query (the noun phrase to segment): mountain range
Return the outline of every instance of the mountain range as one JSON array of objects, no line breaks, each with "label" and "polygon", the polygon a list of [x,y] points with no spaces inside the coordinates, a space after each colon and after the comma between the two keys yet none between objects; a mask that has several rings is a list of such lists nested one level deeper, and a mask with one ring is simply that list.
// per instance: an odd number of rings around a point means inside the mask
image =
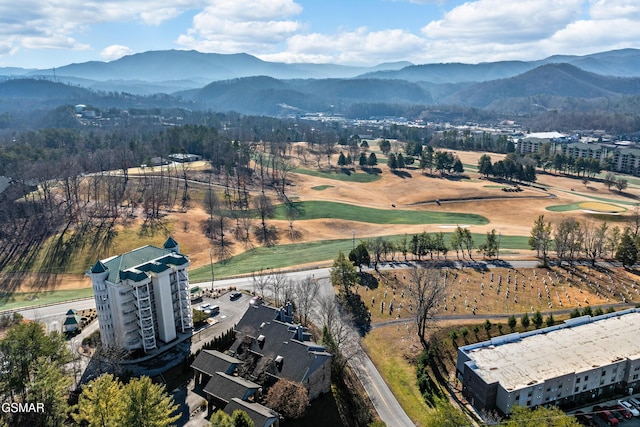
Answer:
[{"label": "mountain range", "polygon": [[420,105],[444,104],[513,112],[530,112],[538,108],[571,108],[567,99],[577,100],[578,104],[594,105],[593,99],[617,99],[621,109],[627,108],[620,101],[640,94],[640,50],[624,49],[581,56],[554,56],[538,61],[508,61],[474,64],[455,63],[414,65],[404,62],[383,64],[373,67],[356,67],[327,64],[290,64],[267,62],[246,54],[225,55],[176,50],[147,52],[128,56],[109,62],[94,61],[46,70],[0,68],[0,110],[6,110],[13,104],[25,107],[30,99],[38,99],[44,106],[59,103],[91,103],[102,108],[110,106],[126,107],[126,99],[139,104],[142,96],[148,106],[154,99],[161,105],[186,103],[191,108],[271,115],[312,112],[330,112],[345,113],[357,104]]}]

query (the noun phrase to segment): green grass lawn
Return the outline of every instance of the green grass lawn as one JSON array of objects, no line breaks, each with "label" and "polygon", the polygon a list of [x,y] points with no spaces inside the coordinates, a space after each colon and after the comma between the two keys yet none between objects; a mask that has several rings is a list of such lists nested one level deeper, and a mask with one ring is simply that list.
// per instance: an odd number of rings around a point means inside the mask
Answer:
[{"label": "green grass lawn", "polygon": [[339,170],[328,172],[309,169],[297,168],[292,171],[301,174],[334,180],[351,182],[362,183],[374,182],[382,178],[376,174],[369,174],[365,172],[351,172],[349,175]]},{"label": "green grass lawn", "polygon": [[[394,209],[386,210],[363,207],[336,202],[320,201],[294,202],[300,213],[297,220],[306,220],[327,218],[338,219],[378,224],[457,224],[480,225],[488,224],[489,220],[484,217],[476,214],[426,211],[415,211]],[[275,209],[275,219],[287,220],[285,205],[278,205]]]},{"label": "green grass lawn", "polygon": [[311,187],[311,189],[317,191],[321,191],[330,188],[334,188],[334,186],[332,185],[321,185],[319,186]]},{"label": "green grass lawn", "polygon": [[[279,245],[270,248],[258,247],[231,258],[224,263],[214,263],[214,273],[216,280],[232,276],[246,274],[263,269],[278,269],[312,263],[325,266],[333,260],[340,250],[345,254],[352,250],[352,238],[320,241]],[[500,240],[500,250],[510,251],[528,249],[528,236],[509,236],[501,235]],[[190,282],[195,283],[211,280],[211,269],[209,265],[189,271]],[[471,233],[476,246],[484,242],[486,235],[479,233]],[[398,242],[404,235],[391,235],[384,238]],[[450,247],[450,237],[452,233],[444,233],[446,242]],[[456,259],[455,251],[449,251],[448,259]],[[402,260],[402,254],[398,252],[396,260]],[[474,254],[474,258],[481,259],[479,255]],[[406,236],[409,240],[411,235]]]},{"label": "green grass lawn", "polygon": [[89,287],[75,290],[66,290],[35,292],[6,294],[0,294],[0,311],[5,310],[27,307],[37,305],[57,303],[79,298],[93,297],[93,288]]},{"label": "green grass lawn", "polygon": [[626,201],[622,200],[612,199],[580,193],[574,191],[560,190],[557,191],[562,191],[569,194],[573,194],[581,196],[587,198],[604,202],[610,203],[627,205],[634,206],[639,203],[636,201]]},{"label": "green grass lawn", "polygon": [[576,210],[580,210],[580,202],[576,203],[562,205],[558,205],[549,206],[545,209],[552,212],[566,212]]}]

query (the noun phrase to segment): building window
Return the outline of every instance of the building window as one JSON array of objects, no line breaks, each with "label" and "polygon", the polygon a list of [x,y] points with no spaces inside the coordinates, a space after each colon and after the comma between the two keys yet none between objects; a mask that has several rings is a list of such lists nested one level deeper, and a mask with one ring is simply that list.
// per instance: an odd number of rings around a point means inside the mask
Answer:
[{"label": "building window", "polygon": [[603,375],[603,378],[606,374],[606,370],[603,370],[601,374],[602,377]]},{"label": "building window", "polygon": [[587,376],[589,375],[585,376],[584,381],[588,381],[589,376]]},{"label": "building window", "polygon": [[579,387],[575,387],[574,392],[577,393],[579,392]]},{"label": "building window", "polygon": [[580,383],[581,379],[582,378],[577,378],[576,383],[576,384]]},{"label": "building window", "polygon": [[527,406],[531,406],[531,400],[528,400],[527,402]]}]

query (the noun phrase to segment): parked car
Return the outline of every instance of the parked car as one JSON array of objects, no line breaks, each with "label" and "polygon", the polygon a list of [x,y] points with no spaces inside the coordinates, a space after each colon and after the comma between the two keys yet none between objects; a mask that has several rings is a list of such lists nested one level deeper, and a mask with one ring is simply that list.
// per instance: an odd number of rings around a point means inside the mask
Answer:
[{"label": "parked car", "polygon": [[625,420],[625,416],[623,414],[620,410],[618,410],[616,406],[605,406],[604,409],[610,411],[614,417],[618,419],[619,422],[621,422]]},{"label": "parked car", "polygon": [[620,412],[626,419],[631,419],[633,416],[633,414],[625,407],[619,404],[615,405],[614,404],[613,408]]},{"label": "parked car", "polygon": [[576,411],[574,415],[578,422],[583,425],[587,427],[599,427],[599,425],[592,415],[586,414],[584,412],[580,411]]},{"label": "parked car", "polygon": [[[604,409],[598,412],[598,416],[608,424],[608,425],[613,426],[618,426],[619,424],[619,420],[608,410],[604,410]],[[594,406],[594,410],[595,412],[595,408]]]},{"label": "parked car", "polygon": [[640,411],[640,400],[634,397],[630,398],[628,400],[634,407]]},{"label": "parked car", "polygon": [[640,416],[640,410],[637,409],[633,404],[626,400],[618,400],[618,404],[623,407],[634,416],[636,417]]},{"label": "parked car", "polygon": [[237,292],[232,292],[230,295],[230,300],[233,301],[237,300],[237,299],[241,298],[242,294],[243,293],[239,292],[235,291]]},{"label": "parked car", "polygon": [[204,311],[210,308],[210,304],[208,303],[204,303],[200,305],[199,309],[200,311]]},{"label": "parked car", "polygon": [[263,301],[262,297],[258,296],[255,296],[251,298],[249,302],[250,305],[260,305],[264,302]]}]

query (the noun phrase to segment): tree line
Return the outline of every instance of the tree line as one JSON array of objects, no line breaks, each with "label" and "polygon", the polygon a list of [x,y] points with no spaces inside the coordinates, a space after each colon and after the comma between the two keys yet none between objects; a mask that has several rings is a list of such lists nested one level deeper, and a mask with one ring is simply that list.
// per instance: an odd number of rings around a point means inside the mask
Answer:
[{"label": "tree line", "polygon": [[594,265],[597,259],[612,258],[620,262],[626,267],[630,267],[637,262],[640,249],[640,205],[636,205],[630,218],[630,225],[625,227],[621,230],[619,226],[615,225],[611,227],[605,222],[598,224],[588,221],[579,221],[574,218],[565,218],[555,225],[545,220],[544,215],[540,215],[535,221],[530,233],[529,244],[546,266],[550,250],[554,250],[559,263],[567,262],[572,263],[580,259],[587,259]]}]

